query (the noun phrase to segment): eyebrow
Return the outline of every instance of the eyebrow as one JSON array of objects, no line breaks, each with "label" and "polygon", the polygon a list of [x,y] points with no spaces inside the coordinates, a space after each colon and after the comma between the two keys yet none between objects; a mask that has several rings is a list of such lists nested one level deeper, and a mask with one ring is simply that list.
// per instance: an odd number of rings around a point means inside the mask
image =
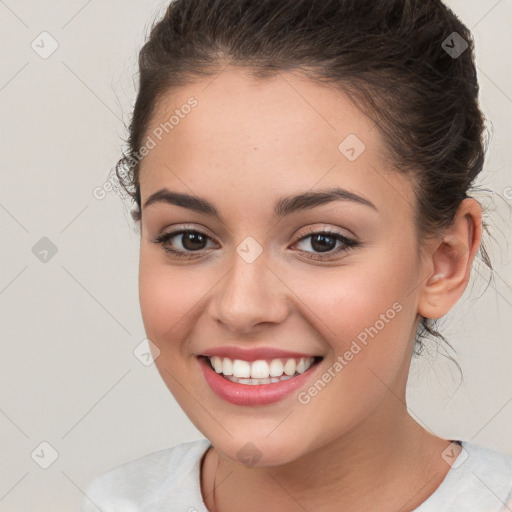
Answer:
[{"label": "eyebrow", "polygon": [[[274,208],[274,214],[279,218],[295,213],[299,211],[308,210],[322,205],[336,201],[346,201],[367,206],[378,211],[374,204],[367,199],[345,189],[336,187],[320,191],[308,192],[292,196],[282,198],[277,201]],[[197,212],[215,217],[220,220],[221,216],[218,210],[211,202],[204,198],[187,194],[170,191],[168,188],[162,188],[150,196],[145,202],[143,207],[146,208],[152,204],[159,203],[170,204],[186,208]]]}]

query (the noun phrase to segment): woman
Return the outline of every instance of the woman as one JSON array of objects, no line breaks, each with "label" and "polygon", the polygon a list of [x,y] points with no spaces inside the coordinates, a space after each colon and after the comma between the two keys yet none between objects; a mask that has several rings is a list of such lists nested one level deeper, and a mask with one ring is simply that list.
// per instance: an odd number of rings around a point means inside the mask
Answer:
[{"label": "woman", "polygon": [[142,317],[158,371],[180,405],[205,438],[147,455],[101,474],[88,486],[81,510],[226,512],[234,510],[407,511],[500,511],[512,508],[512,461],[510,457],[463,440],[444,439],[425,429],[409,415],[406,403],[406,384],[412,356],[421,350],[424,334],[437,334],[434,321],[448,313],[464,292],[476,253],[491,267],[482,240],[482,207],[468,194],[484,163],[483,130],[471,33],[439,0],[175,0],[155,26],[140,53],[140,85],[130,128],[129,150],[117,167],[119,178],[135,201],[134,218],[140,228],[139,288]]}]

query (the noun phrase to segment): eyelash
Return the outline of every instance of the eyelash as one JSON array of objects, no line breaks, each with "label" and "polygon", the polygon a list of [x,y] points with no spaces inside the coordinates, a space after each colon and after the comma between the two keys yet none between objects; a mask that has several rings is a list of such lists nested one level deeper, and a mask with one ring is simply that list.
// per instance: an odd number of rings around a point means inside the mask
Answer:
[{"label": "eyelash", "polygon": [[[299,238],[293,245],[296,245],[304,240],[317,235],[322,235],[330,237],[345,244],[336,250],[326,253],[312,253],[308,251],[300,251],[310,254],[315,254],[315,257],[307,256],[309,259],[323,261],[331,258],[335,255],[357,247],[362,244],[339,233],[326,230],[320,230],[310,229],[307,233]],[[154,239],[153,242],[161,245],[166,253],[170,254],[174,257],[191,259],[196,258],[195,253],[198,253],[202,250],[188,252],[180,251],[170,248],[167,242],[176,236],[190,233],[199,234],[209,239],[212,238],[201,231],[193,229],[182,229],[161,234]]]}]

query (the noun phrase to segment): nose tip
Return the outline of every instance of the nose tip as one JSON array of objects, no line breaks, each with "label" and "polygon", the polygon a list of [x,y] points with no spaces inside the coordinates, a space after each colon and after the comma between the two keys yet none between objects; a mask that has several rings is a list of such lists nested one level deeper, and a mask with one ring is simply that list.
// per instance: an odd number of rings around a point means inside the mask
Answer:
[{"label": "nose tip", "polygon": [[228,274],[217,287],[215,296],[212,301],[211,312],[212,317],[220,324],[238,334],[243,335],[251,334],[255,328],[278,323],[283,321],[287,314],[287,307],[285,298],[281,292],[280,282],[262,259],[249,264],[240,258]]}]

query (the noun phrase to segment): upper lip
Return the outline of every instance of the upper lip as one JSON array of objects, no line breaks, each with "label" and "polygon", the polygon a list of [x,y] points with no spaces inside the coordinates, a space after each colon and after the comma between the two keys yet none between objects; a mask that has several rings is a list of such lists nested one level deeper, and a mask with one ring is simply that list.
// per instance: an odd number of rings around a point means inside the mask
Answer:
[{"label": "upper lip", "polygon": [[252,361],[264,359],[293,358],[321,357],[315,354],[309,354],[282,350],[272,347],[266,347],[244,348],[236,346],[222,346],[209,349],[202,353],[201,355],[208,357],[216,356],[221,357],[226,357],[232,359],[238,359],[248,361]]}]

